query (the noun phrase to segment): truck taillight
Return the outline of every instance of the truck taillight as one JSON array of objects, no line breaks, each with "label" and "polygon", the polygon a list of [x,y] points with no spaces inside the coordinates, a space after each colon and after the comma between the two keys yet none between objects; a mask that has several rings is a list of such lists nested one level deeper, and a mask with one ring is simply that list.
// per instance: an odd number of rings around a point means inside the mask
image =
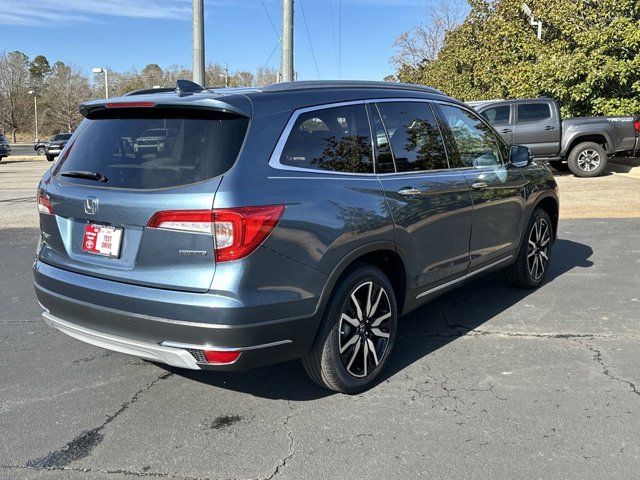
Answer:
[{"label": "truck taillight", "polygon": [[634,122],[634,126],[636,131],[640,133],[640,120],[638,120]]},{"label": "truck taillight", "polygon": [[42,194],[38,194],[37,199],[38,210],[40,213],[49,214],[53,214],[53,208],[50,200]]},{"label": "truck taillight", "polygon": [[241,259],[253,252],[267,237],[275,227],[280,219],[285,208],[284,204],[264,206],[240,207],[224,209],[204,210],[160,211],[153,215],[147,226],[151,228],[155,228],[209,234],[213,236],[216,261],[221,262]]}]

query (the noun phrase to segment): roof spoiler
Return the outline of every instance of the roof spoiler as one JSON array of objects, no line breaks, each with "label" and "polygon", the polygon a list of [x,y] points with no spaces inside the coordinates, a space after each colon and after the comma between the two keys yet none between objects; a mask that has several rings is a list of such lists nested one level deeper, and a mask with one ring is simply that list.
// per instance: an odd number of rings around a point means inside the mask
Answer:
[{"label": "roof spoiler", "polygon": [[[120,109],[129,113],[143,109],[165,109],[203,111],[207,110],[250,118],[250,113],[221,100],[207,96],[195,96],[194,94],[207,91],[204,87],[187,80],[177,80],[177,88],[156,88],[139,90],[128,93],[119,99],[102,99],[82,103],[79,108],[80,113],[85,117],[90,119],[108,116],[111,110]],[[140,100],[127,98],[133,96],[141,96]],[[170,93],[175,92],[178,96],[168,95],[157,95]]]}]

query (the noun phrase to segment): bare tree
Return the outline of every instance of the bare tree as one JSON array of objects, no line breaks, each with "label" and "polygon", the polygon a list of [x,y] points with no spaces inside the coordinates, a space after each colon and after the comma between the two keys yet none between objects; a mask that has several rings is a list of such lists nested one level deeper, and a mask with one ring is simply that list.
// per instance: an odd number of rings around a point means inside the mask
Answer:
[{"label": "bare tree", "polygon": [[459,26],[464,19],[468,10],[467,2],[463,0],[430,0],[427,4],[425,21],[396,38],[394,45],[397,53],[391,59],[392,64],[399,70],[407,67],[415,69],[425,62],[435,59],[443,44],[447,32]]},{"label": "bare tree", "polygon": [[263,86],[275,83],[277,83],[278,79],[278,72],[276,69],[269,67],[259,67],[256,73],[255,80],[255,86]]},{"label": "bare tree", "polygon": [[56,130],[73,131],[82,118],[79,112],[79,104],[90,98],[91,92],[87,78],[76,69],[61,62],[56,62],[48,79],[47,88],[43,95],[45,107],[45,117],[48,125]]},{"label": "bare tree", "polygon": [[31,99],[28,94],[29,74],[29,64],[28,57],[20,52],[15,51],[7,54],[4,53],[0,55],[0,125],[4,130],[12,132],[13,142],[17,140],[16,136],[18,131],[28,127],[31,121]]}]

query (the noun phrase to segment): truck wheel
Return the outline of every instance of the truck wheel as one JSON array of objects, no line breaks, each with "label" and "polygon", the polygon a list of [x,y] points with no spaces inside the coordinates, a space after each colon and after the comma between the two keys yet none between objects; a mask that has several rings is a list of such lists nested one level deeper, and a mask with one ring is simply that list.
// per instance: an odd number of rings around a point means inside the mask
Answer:
[{"label": "truck wheel", "polygon": [[565,172],[569,171],[569,167],[567,163],[557,160],[553,160],[555,161],[549,161],[549,165],[554,169],[561,172]]},{"label": "truck wheel", "polygon": [[600,175],[606,167],[607,161],[607,155],[603,146],[593,142],[584,142],[575,146],[568,157],[568,167],[573,174],[578,177],[595,177]]},{"label": "truck wheel", "polygon": [[312,347],[302,362],[307,373],[312,380],[322,387],[348,394],[355,394],[371,387],[385,366],[391,354],[395,340],[397,321],[397,307],[393,288],[387,277],[378,268],[364,264],[355,269],[338,284],[331,296]]},{"label": "truck wheel", "polygon": [[504,270],[507,281],[511,286],[526,289],[536,288],[542,283],[547,273],[551,256],[551,249],[554,238],[553,225],[549,216],[543,208],[537,208],[533,213],[529,223],[521,246],[515,262]]},{"label": "truck wheel", "polygon": [[52,162],[54,161],[55,157],[52,155],[46,155],[46,157],[47,161]]},{"label": "truck wheel", "polygon": [[45,148],[43,147],[41,147],[37,149],[37,152],[38,156],[41,156],[45,154]]}]

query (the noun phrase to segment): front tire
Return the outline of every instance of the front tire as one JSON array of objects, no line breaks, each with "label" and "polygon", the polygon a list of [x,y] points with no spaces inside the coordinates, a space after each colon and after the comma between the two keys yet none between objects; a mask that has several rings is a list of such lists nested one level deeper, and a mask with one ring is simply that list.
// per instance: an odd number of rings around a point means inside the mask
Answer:
[{"label": "front tire", "polygon": [[363,264],[352,271],[338,284],[331,296],[316,337],[310,351],[302,361],[307,373],[313,381],[322,387],[346,394],[355,394],[371,387],[384,368],[392,352],[397,328],[397,307],[395,295],[390,281],[380,270],[372,266]]},{"label": "front tire", "polygon": [[47,153],[46,157],[47,161],[52,162],[54,161],[55,157],[51,155],[48,155]]},{"label": "front tire", "polygon": [[532,289],[538,287],[544,280],[547,274],[551,255],[551,250],[555,236],[551,219],[545,210],[537,208],[534,212],[527,228],[518,256],[513,264],[505,269],[505,273],[508,283],[516,288]]},{"label": "front tire", "polygon": [[595,177],[601,175],[607,164],[607,156],[606,151],[602,145],[592,142],[584,142],[575,146],[569,155],[567,161],[568,167],[573,174],[578,177],[587,178]]}]

